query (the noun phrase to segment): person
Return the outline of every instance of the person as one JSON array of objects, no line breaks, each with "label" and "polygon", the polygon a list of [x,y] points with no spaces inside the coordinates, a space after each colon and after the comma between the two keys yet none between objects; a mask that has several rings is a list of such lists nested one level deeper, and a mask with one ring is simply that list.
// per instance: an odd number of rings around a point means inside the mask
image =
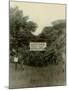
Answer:
[{"label": "person", "polygon": [[18,61],[18,56],[16,54],[14,57],[15,69],[15,71],[17,71],[17,67]]},{"label": "person", "polygon": [[21,70],[25,70],[24,69],[23,63],[24,64],[23,58],[20,54],[20,62]]}]

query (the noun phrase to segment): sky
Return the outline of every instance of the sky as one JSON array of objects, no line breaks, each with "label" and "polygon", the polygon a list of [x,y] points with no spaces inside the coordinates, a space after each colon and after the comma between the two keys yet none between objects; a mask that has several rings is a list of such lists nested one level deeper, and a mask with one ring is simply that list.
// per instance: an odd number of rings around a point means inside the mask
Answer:
[{"label": "sky", "polygon": [[15,2],[10,2],[10,7],[17,7],[15,6],[19,7],[19,9],[23,10],[24,17],[25,16],[29,16],[29,20],[31,20],[35,22],[36,24],[37,22],[38,27],[34,33],[32,34],[36,35],[40,34],[44,27],[46,26],[50,26],[52,24],[50,23],[56,20],[63,19],[65,19],[65,5],[63,4],[56,4],[42,3],[34,3],[26,2],[22,2],[18,1],[18,2],[13,1]]}]

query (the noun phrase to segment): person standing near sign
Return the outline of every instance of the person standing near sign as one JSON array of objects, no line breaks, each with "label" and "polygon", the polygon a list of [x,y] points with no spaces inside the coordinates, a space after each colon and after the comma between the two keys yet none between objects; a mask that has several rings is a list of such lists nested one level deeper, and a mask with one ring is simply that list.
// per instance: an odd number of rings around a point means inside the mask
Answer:
[{"label": "person standing near sign", "polygon": [[24,60],[23,56],[20,55],[19,60],[20,58],[20,62],[21,70],[24,70]]},{"label": "person standing near sign", "polygon": [[15,71],[17,71],[17,67],[18,61],[18,56],[16,54],[14,57],[15,69]]}]

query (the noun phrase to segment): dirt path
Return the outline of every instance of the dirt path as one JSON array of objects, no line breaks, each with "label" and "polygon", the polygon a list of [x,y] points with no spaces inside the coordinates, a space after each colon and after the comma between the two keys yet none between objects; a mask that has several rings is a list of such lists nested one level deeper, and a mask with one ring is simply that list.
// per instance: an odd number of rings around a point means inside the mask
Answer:
[{"label": "dirt path", "polygon": [[14,64],[10,64],[10,69],[9,74],[10,72],[9,76],[11,78],[9,80],[10,88],[16,88],[29,87],[44,86],[52,86],[61,85],[65,85],[65,76],[64,72],[66,71],[63,72],[62,66],[58,65],[54,66],[56,65],[52,65],[45,67],[40,68],[42,67],[36,67],[24,66],[24,71],[22,70],[21,72],[20,65],[18,65],[18,69],[16,72],[14,69]]}]

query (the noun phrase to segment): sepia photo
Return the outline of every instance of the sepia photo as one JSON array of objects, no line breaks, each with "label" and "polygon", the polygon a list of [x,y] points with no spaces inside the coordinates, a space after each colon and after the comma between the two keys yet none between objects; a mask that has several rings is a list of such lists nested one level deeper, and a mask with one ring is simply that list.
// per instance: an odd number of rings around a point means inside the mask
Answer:
[{"label": "sepia photo", "polygon": [[62,86],[66,85],[66,17],[65,13],[66,9],[66,5],[65,4],[47,3],[26,2],[20,1],[10,1],[9,10],[9,43],[10,47],[9,60],[9,88],[13,89],[18,88],[40,87],[57,86]]}]

